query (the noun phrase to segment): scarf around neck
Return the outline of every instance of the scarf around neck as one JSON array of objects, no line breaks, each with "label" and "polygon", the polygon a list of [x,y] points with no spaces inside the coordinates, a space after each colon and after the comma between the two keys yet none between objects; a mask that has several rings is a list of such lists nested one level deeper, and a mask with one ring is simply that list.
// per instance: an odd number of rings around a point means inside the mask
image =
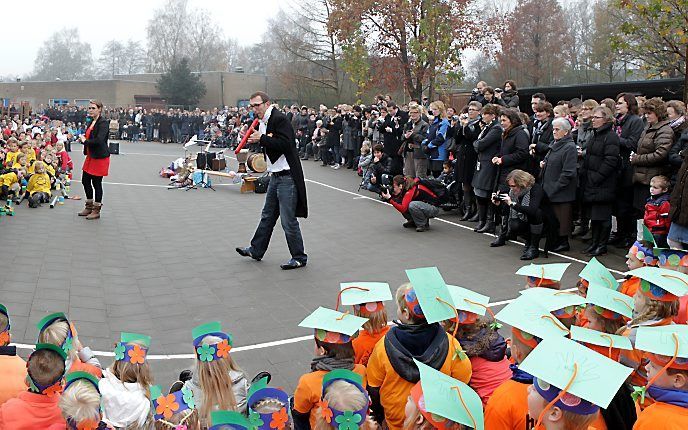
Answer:
[{"label": "scarf around neck", "polygon": [[650,386],[647,391],[648,395],[655,401],[685,408],[688,408],[688,392],[680,390],[665,389],[654,386]]},{"label": "scarf around neck", "polygon": [[517,382],[527,384],[533,384],[533,376],[526,372],[519,369],[517,364],[512,364],[509,366],[512,373],[511,379]]},{"label": "scarf around neck", "polygon": [[319,357],[314,357],[311,363],[311,371],[323,370],[328,372],[337,369],[354,370],[354,358],[340,359],[334,357],[326,356],[317,356]]}]

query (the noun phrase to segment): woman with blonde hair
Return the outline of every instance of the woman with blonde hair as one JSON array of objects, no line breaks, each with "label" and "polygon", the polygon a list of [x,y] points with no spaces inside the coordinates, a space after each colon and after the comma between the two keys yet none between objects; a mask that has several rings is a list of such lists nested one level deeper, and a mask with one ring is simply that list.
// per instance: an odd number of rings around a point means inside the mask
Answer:
[{"label": "woman with blonde hair", "polygon": [[421,144],[422,150],[427,154],[430,161],[429,167],[434,177],[438,177],[442,171],[444,162],[448,159],[447,140],[450,124],[447,118],[445,104],[438,100],[430,103],[429,108],[432,114],[433,118],[429,126],[425,140]]},{"label": "woman with blonde hair", "polygon": [[232,410],[244,413],[246,409],[246,398],[249,385],[244,373],[234,361],[230,354],[232,343],[231,335],[223,332],[220,322],[210,322],[194,328],[192,332],[194,349],[196,356],[196,364],[192,378],[184,383],[184,387],[192,390],[202,426],[210,426],[210,412],[218,410]]},{"label": "woman with blonde hair", "polygon": [[147,430],[153,425],[153,418],[151,413],[150,390],[153,380],[149,365],[146,359],[147,352],[150,346],[150,336],[132,333],[122,333],[120,339],[114,350],[115,360],[111,366],[103,372],[103,378],[99,381],[98,385],[102,398],[103,421],[117,428],[125,428],[129,430]]}]

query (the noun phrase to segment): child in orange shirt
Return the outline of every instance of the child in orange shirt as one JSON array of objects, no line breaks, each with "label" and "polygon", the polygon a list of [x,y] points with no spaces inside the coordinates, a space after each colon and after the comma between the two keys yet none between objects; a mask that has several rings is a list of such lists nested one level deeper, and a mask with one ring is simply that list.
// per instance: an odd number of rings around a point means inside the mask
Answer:
[{"label": "child in orange shirt", "polygon": [[685,344],[685,340],[688,333],[688,327],[684,325],[673,325],[661,327],[643,327],[638,330],[636,341],[647,352],[648,362],[645,366],[649,380],[647,385],[641,388],[636,386],[636,398],[642,398],[645,394],[653,399],[654,403],[644,409],[639,415],[632,430],[652,430],[660,428],[664,430],[682,430],[688,428],[688,351]]},{"label": "child in orange shirt", "polygon": [[[390,430],[402,430],[404,422],[405,407],[410,391],[420,378],[419,371],[413,360],[415,359],[467,384],[472,376],[471,363],[458,341],[450,334],[445,332],[439,323],[428,324],[414,287],[408,283],[400,286],[396,293],[398,323],[390,329],[383,339],[377,343],[368,363],[367,373],[373,418],[379,423],[385,421]],[[432,318],[439,321],[444,318]]]},{"label": "child in orange shirt", "polygon": [[45,429],[58,423],[65,429],[65,421],[58,406],[59,401],[62,390],[66,355],[62,349],[50,344],[37,344],[36,349],[29,357],[27,364],[28,381],[30,385],[29,390],[21,393],[15,398],[9,400],[0,407],[0,429],[27,430]]},{"label": "child in orange shirt", "polygon": [[64,313],[54,313],[45,317],[37,324],[38,332],[38,339],[39,343],[47,343],[55,345],[63,349],[67,356],[66,365],[68,372],[81,371],[86,371],[98,378],[102,377],[102,368],[99,361],[95,356],[91,349],[82,345],[79,339],[74,325],[70,323],[67,317]]},{"label": "child in orange shirt", "polygon": [[[654,247],[654,241],[649,241],[652,237],[651,233],[644,226],[644,238],[649,240],[637,241],[628,249],[626,264],[629,271],[648,266],[657,266],[659,259],[655,256]],[[620,286],[619,291],[631,297],[634,296],[640,284],[640,279],[636,277],[627,276]]]},{"label": "child in orange shirt", "polygon": [[344,305],[352,305],[354,315],[368,319],[352,342],[355,354],[355,363],[366,365],[376,343],[388,332],[387,313],[383,301],[392,299],[388,283],[358,282],[356,283],[340,283],[341,290],[338,299],[338,306],[340,301]]},{"label": "child in orange shirt", "polygon": [[0,406],[9,399],[15,397],[21,392],[26,391],[27,387],[25,381],[27,374],[25,361],[20,357],[16,355],[16,347],[9,345],[11,339],[10,332],[10,323],[8,311],[4,305],[0,304]]},{"label": "child in orange shirt", "polygon": [[315,352],[316,356],[311,363],[311,372],[301,376],[294,392],[292,414],[295,430],[310,430],[315,428],[317,416],[317,407],[322,396],[323,377],[330,371],[340,369],[354,372],[361,376],[361,385],[366,386],[366,368],[361,364],[354,364],[354,352],[351,336],[356,333],[367,319],[321,307],[316,310],[299,324],[299,326],[314,329]]}]

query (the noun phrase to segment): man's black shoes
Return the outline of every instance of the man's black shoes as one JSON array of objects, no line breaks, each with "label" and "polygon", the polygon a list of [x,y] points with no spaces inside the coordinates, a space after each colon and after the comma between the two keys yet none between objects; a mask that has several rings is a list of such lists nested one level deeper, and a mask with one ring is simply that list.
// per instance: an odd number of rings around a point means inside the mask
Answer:
[{"label": "man's black shoes", "polygon": [[238,247],[236,248],[235,248],[237,253],[242,256],[246,257],[250,257],[257,261],[261,261],[261,257],[257,257],[252,254],[250,248],[251,247],[240,248],[242,247]]},{"label": "man's black shoes", "polygon": [[290,259],[287,263],[280,265],[281,269],[286,270],[290,270],[306,266],[306,262],[300,262],[294,259]]}]

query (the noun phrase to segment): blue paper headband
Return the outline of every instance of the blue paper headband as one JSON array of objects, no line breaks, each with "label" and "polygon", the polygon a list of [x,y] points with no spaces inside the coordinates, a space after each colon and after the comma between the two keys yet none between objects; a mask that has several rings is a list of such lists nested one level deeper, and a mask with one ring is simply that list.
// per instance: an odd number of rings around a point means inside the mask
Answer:
[{"label": "blue paper headband", "polygon": [[66,322],[69,328],[67,332],[67,336],[60,346],[67,355],[74,348],[73,341],[74,337],[72,325],[63,313],[57,313],[49,316],[40,321],[38,326],[38,330],[39,334],[43,332],[46,328],[55,322]]},{"label": "blue paper headband", "polygon": [[154,418],[155,420],[168,419],[172,417],[175,414],[188,410],[193,410],[196,406],[193,393],[191,389],[185,386],[181,390],[165,395],[161,395],[154,399],[152,398]]},{"label": "blue paper headband", "polygon": [[[599,409],[598,406],[590,402],[568,392],[566,392],[554,405],[564,410],[581,415],[589,415],[597,413]],[[533,386],[537,391],[548,403],[555,399],[560,394],[561,390],[543,380],[533,377]]]},{"label": "blue paper headband", "polygon": [[[196,355],[198,360],[208,362],[214,361],[223,358],[228,357],[233,344],[231,335],[221,332],[213,332],[211,333],[206,333],[194,339],[193,343]],[[214,336],[223,339],[222,341],[214,345],[201,345],[202,339],[208,336]]]},{"label": "blue paper headband", "polygon": [[[289,395],[281,389],[268,387],[257,390],[250,395],[248,401],[249,411],[248,418],[254,430],[283,430],[286,426],[286,421],[284,419],[285,413],[288,420]],[[280,411],[268,413],[257,413],[253,408],[257,403],[265,399],[275,399],[282,403],[283,407]]]},{"label": "blue paper headband", "polygon": [[[336,377],[326,381],[323,385],[322,396],[320,403],[322,417],[329,424],[339,430],[358,430],[365,421],[368,413],[370,402],[367,392],[360,384],[350,379],[342,377]],[[356,411],[340,411],[331,406],[324,398],[327,387],[337,380],[343,380],[353,385],[358,388],[360,392],[364,395],[367,401],[364,407]]]},{"label": "blue paper headband", "polygon": [[118,361],[129,362],[133,364],[143,364],[145,360],[148,350],[145,346],[134,344],[122,342],[118,342],[114,350],[115,358]]}]

